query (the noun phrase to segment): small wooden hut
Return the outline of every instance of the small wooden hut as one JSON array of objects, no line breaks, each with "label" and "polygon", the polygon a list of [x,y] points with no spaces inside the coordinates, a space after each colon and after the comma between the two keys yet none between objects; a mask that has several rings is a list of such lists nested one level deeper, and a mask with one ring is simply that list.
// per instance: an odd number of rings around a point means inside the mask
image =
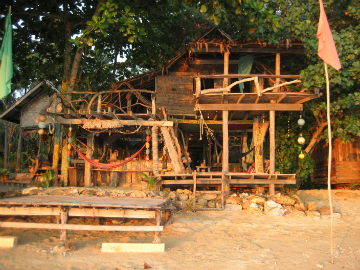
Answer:
[{"label": "small wooden hut", "polygon": [[[355,137],[353,142],[347,143],[343,143],[341,139],[337,138],[333,141],[332,154],[331,183],[335,185],[351,185],[355,183],[360,183],[360,137]],[[312,158],[316,161],[316,168],[313,177],[312,182],[319,184],[327,184],[328,158],[328,144],[323,139],[317,146],[314,150],[312,154]]]}]

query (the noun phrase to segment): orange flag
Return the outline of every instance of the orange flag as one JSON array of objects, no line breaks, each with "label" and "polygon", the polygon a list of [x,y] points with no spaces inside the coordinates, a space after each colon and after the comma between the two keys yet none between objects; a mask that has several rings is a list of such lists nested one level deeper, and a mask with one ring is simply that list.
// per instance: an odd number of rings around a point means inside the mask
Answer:
[{"label": "orange flag", "polygon": [[341,65],[337,52],[336,47],[334,42],[329,24],[327,19],[322,0],[318,0],[320,1],[320,15],[317,36],[319,40],[318,47],[318,54],[319,56],[325,63],[330,65],[337,70],[341,69]]}]

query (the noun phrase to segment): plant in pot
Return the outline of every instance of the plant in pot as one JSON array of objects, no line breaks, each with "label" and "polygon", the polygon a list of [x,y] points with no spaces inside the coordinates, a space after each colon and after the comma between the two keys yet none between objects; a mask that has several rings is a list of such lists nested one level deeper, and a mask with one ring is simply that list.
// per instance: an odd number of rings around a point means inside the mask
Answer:
[{"label": "plant in pot", "polygon": [[140,173],[145,177],[146,180],[142,180],[142,181],[146,181],[148,184],[148,189],[150,190],[154,190],[155,188],[156,183],[159,182],[156,178],[157,177],[152,176],[148,176],[148,175],[144,173]]}]

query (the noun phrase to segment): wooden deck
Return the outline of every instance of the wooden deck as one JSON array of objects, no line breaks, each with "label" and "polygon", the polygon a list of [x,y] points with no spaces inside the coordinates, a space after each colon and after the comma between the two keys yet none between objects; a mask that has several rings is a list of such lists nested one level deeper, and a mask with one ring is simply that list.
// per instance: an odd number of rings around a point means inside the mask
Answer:
[{"label": "wooden deck", "polygon": [[[171,211],[164,208],[171,202],[167,199],[139,198],[121,198],[86,196],[59,196],[38,195],[34,196],[13,197],[0,200],[0,216],[58,216],[61,224],[44,223],[6,222],[0,222],[0,228],[55,229],[61,230],[60,237],[64,242],[66,239],[66,230],[114,231],[147,231],[155,233],[154,239],[154,243],[160,243],[160,233],[170,221],[171,217]],[[152,226],[98,225],[67,224],[68,217],[119,218],[148,219],[154,219],[156,223]],[[161,218],[164,211],[165,217]]]}]

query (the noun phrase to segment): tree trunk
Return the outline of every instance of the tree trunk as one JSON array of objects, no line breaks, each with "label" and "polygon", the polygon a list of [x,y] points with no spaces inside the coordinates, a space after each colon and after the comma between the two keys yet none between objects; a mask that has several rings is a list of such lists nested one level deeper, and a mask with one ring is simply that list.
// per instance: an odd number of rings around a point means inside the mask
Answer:
[{"label": "tree trunk", "polygon": [[322,122],[321,124],[313,134],[312,138],[311,138],[310,142],[304,151],[311,154],[313,150],[314,150],[316,146],[319,141],[319,139],[323,130],[327,125],[327,120],[326,122]]},{"label": "tree trunk", "polygon": [[60,154],[60,147],[62,135],[62,125],[60,124],[55,124],[54,142],[53,159],[52,168],[54,172],[53,186],[58,186],[58,177],[59,173],[58,170]]}]

